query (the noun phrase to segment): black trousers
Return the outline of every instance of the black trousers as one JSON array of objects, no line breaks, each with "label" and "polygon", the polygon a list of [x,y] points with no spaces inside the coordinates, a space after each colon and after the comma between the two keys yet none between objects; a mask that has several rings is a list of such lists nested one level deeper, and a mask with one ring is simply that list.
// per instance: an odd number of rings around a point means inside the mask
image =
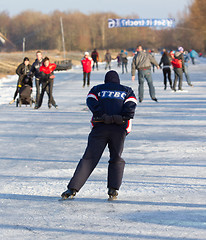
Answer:
[{"label": "black trousers", "polygon": [[35,78],[36,92],[36,102],[35,100],[36,104],[38,104],[40,97],[40,82],[41,84],[40,80],[41,79]]},{"label": "black trousers", "polygon": [[122,150],[123,152],[124,143],[126,135],[126,131],[121,126],[113,124],[110,125],[102,124],[102,126],[94,127],[90,133],[88,139],[88,144],[84,154],[82,158],[78,164],[74,174],[67,187],[71,189],[75,189],[79,191],[97,165],[101,157],[106,146],[108,145],[110,156],[108,168],[107,187],[110,188],[119,189],[121,185],[124,171],[125,161],[121,158]]},{"label": "black trousers", "polygon": [[87,72],[83,72],[83,86],[85,86],[86,82],[86,77],[87,79],[87,84],[89,87],[90,83],[90,76],[91,72],[85,73]]},{"label": "black trousers", "polygon": [[167,78],[168,78],[170,86],[171,88],[172,86],[171,74],[171,70],[168,66],[168,68],[163,68],[164,83],[165,89],[167,86]]},{"label": "black trousers", "polygon": [[18,94],[20,89],[19,85],[20,83],[20,79],[18,79],[16,90],[14,94],[13,100],[14,99],[15,100]]},{"label": "black trousers", "polygon": [[48,104],[52,104],[54,107],[56,104],[56,103],[54,99],[52,94],[53,90],[53,79],[49,79],[48,81],[44,82],[42,82],[42,87],[40,96],[38,104],[38,107],[41,107],[42,104],[45,91],[47,92],[49,100],[48,99]]},{"label": "black trousers", "polygon": [[92,60],[94,61],[93,64],[93,71],[95,67],[95,63],[96,64],[96,68],[98,71],[98,61],[96,61]]}]

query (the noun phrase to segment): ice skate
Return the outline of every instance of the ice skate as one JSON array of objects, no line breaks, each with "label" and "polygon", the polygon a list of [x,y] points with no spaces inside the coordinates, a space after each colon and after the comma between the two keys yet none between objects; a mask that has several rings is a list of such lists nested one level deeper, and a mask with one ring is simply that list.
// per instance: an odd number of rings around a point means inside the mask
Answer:
[{"label": "ice skate", "polygon": [[61,194],[62,199],[60,200],[65,200],[69,198],[72,199],[76,194],[76,190],[74,189],[69,189],[67,190]]},{"label": "ice skate", "polygon": [[109,196],[108,201],[116,200],[118,195],[118,194],[117,190],[113,188],[109,188],[108,190],[108,194]]},{"label": "ice skate", "polygon": [[14,102],[15,100],[14,99],[10,101],[9,104],[15,103]]},{"label": "ice skate", "polygon": [[153,101],[158,102],[157,98],[152,98]]}]

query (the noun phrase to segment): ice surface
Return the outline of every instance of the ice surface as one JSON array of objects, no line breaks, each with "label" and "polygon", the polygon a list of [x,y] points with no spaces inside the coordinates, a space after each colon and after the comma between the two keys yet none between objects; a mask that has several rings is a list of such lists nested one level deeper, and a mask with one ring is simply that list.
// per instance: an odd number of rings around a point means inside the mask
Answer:
[{"label": "ice surface", "polygon": [[[127,136],[123,157],[126,162],[124,177],[117,202],[107,202],[107,182],[108,149],[103,155],[101,161],[84,186],[72,201],[59,202],[60,195],[65,190],[79,160],[83,154],[87,143],[87,137],[90,130],[90,122],[91,115],[86,106],[85,101],[89,88],[82,88],[82,69],[77,67],[69,71],[56,73],[54,92],[54,97],[60,109],[48,109],[46,95],[41,108],[37,110],[24,106],[17,108],[14,103],[10,105],[16,86],[17,76],[9,76],[0,80],[0,217],[0,239],[11,240],[80,239],[96,239],[183,240],[206,240],[206,101],[206,59],[200,57],[196,65],[189,65],[190,76],[194,87],[188,86],[184,77],[183,88],[188,91],[182,92],[173,92],[169,89],[163,90],[163,77],[162,70],[156,70],[153,77],[158,103],[151,100],[148,93],[148,87],[146,83],[144,101],[137,106],[132,132]],[[137,95],[137,75],[135,82],[131,82],[130,65],[129,61],[129,73],[121,75],[121,70],[114,61],[111,66],[120,73],[121,83],[132,87]],[[93,71],[91,75],[91,86],[102,83],[106,72],[102,63],[99,71]]]}]

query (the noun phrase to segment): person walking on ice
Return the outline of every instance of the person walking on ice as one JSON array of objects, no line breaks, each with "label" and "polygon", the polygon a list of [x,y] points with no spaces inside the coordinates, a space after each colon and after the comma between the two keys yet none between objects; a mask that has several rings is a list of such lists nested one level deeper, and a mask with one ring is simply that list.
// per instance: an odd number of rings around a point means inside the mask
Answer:
[{"label": "person walking on ice", "polygon": [[92,59],[89,55],[89,52],[85,52],[84,56],[81,61],[82,66],[83,70],[83,87],[85,87],[86,83],[86,78],[87,80],[87,85],[89,88],[90,82],[90,76],[92,69],[93,60]]},{"label": "person walking on ice", "polygon": [[73,198],[85,183],[94,169],[97,165],[107,145],[109,149],[110,155],[108,170],[107,186],[108,190],[108,194],[111,199],[116,198],[119,189],[121,185],[124,171],[125,162],[121,156],[123,149],[126,136],[131,131],[131,119],[133,119],[137,102],[134,92],[131,88],[120,84],[119,74],[115,71],[111,70],[105,74],[105,83],[93,87],[87,95],[87,104],[93,115],[91,122],[93,127],[89,135],[87,147],[82,158],[78,164],[73,176],[70,181],[65,192],[62,193],[62,199]]},{"label": "person walking on ice", "polygon": [[[22,63],[18,66],[16,70],[16,74],[19,76],[17,84],[17,86],[16,90],[14,94],[13,100],[11,100],[9,104],[12,104],[15,100],[19,92],[20,88],[24,85],[24,81],[31,68],[30,62],[28,57],[26,57],[23,59],[23,63]],[[30,83],[32,88],[32,80],[29,81],[29,79],[28,80]]]},{"label": "person walking on ice", "polygon": [[175,52],[173,60],[171,62],[174,70],[175,76],[175,78],[173,84],[173,91],[176,91],[176,86],[178,81],[179,81],[178,86],[178,90],[180,91],[184,90],[182,88],[183,76],[183,72],[185,67],[184,62],[183,49],[184,48],[180,47],[179,46],[178,51]]},{"label": "person walking on ice", "polygon": [[35,109],[39,108],[38,107],[38,104],[40,96],[40,92],[41,78],[41,74],[40,70],[39,70],[42,65],[43,57],[42,58],[42,53],[39,49],[36,53],[36,59],[33,63],[31,67],[30,71],[27,76],[28,78],[32,78],[32,80],[34,75],[35,77],[36,92]]},{"label": "person walking on ice", "polygon": [[96,68],[98,71],[98,67],[99,55],[96,49],[94,49],[91,55],[91,56],[93,60],[93,66],[92,67],[94,71],[94,69],[96,64]]},{"label": "person walking on ice", "polygon": [[106,71],[108,67],[110,71],[111,69],[111,62],[112,58],[110,53],[109,50],[107,50],[105,56],[105,60],[106,64],[105,69]]},{"label": "person walking on ice", "polygon": [[163,64],[163,68],[164,84],[164,90],[168,89],[167,88],[167,79],[168,77],[169,84],[171,89],[172,89],[172,85],[171,72],[171,63],[172,59],[166,49],[163,49],[163,53],[159,63],[160,69],[162,64]]},{"label": "person walking on ice", "polygon": [[193,83],[192,85],[189,74],[189,69],[188,71],[190,59],[189,55],[187,51],[184,51],[183,55],[184,57],[184,70],[183,72],[185,76],[187,83],[189,86],[193,87]]},{"label": "person walking on ice", "polygon": [[138,71],[138,79],[139,83],[138,92],[139,102],[141,102],[143,101],[144,89],[144,78],[145,78],[148,84],[150,96],[152,100],[157,102],[157,98],[155,96],[155,89],[153,85],[151,70],[151,64],[153,63],[158,69],[160,68],[157,62],[154,57],[150,54],[143,51],[143,49],[141,45],[140,44],[137,48],[137,54],[133,57],[132,66],[131,73],[132,71],[132,81],[136,80],[135,79],[135,73],[137,69]]}]

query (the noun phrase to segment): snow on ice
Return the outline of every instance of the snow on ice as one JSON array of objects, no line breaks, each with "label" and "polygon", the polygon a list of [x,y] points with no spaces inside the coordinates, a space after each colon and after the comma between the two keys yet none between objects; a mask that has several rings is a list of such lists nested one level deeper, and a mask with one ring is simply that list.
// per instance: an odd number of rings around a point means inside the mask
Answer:
[{"label": "snow on ice", "polygon": [[[156,70],[153,76],[156,93],[159,103],[152,101],[149,96],[146,82],[144,101],[137,106],[132,132],[127,136],[123,157],[126,162],[124,178],[119,194],[118,200],[114,202],[107,202],[107,179],[108,149],[104,154],[99,164],[87,182],[74,199],[70,201],[59,202],[60,195],[64,191],[87,144],[87,137],[90,130],[90,122],[91,115],[86,106],[85,101],[89,88],[82,88],[82,69],[77,67],[69,71],[56,73],[54,92],[54,97],[60,109],[48,109],[46,95],[41,109],[35,110],[27,106],[18,107],[8,104],[12,99],[16,87],[17,75],[0,79],[0,170],[0,239],[11,240],[18,240],[27,239],[31,240],[60,239],[96,239],[183,240],[206,240],[206,144],[206,59],[200,57],[196,65],[189,65],[190,76],[194,87],[188,86],[184,78],[183,84],[184,92],[173,92],[169,89],[163,91],[163,77],[162,70]],[[131,82],[131,73],[121,74],[121,70],[114,61],[111,66],[120,73],[121,83],[132,87],[137,95],[137,75],[135,82]],[[91,82],[92,86],[103,82],[106,71],[103,64],[98,71],[93,71],[91,75]]]}]

